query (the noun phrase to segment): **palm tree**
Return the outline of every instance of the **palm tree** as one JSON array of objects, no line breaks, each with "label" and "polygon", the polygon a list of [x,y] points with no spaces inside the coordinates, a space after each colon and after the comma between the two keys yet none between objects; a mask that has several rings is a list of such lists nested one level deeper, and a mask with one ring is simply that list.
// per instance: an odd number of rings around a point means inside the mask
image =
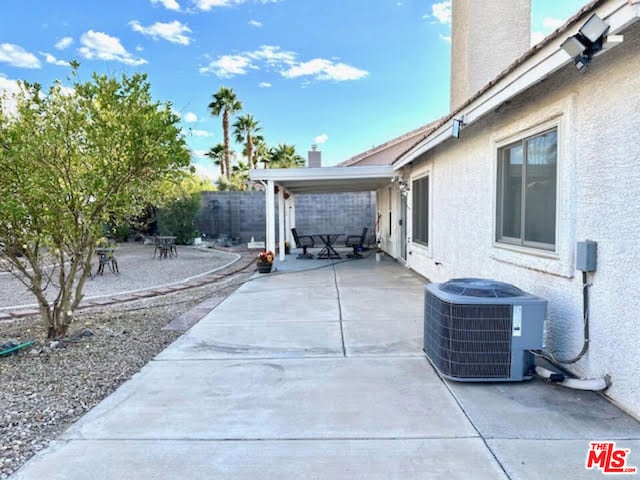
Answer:
[{"label": "palm tree", "polygon": [[270,168],[295,168],[304,166],[304,158],[295,152],[295,145],[284,144],[280,144],[276,147],[269,150],[269,158]]},{"label": "palm tree", "polygon": [[253,168],[256,168],[259,163],[263,163],[264,168],[268,168],[269,158],[269,149],[262,135],[257,135],[252,138],[253,144],[253,150],[252,154],[253,160]]},{"label": "palm tree", "polygon": [[217,144],[210,148],[210,150],[204,154],[213,160],[213,164],[220,167],[221,175],[222,176],[226,177],[225,163],[224,158],[225,149],[223,144]]},{"label": "palm tree", "polygon": [[249,177],[249,167],[247,163],[240,161],[237,164],[233,165],[232,170],[231,181],[234,185],[236,190],[246,190]]},{"label": "palm tree", "polygon": [[227,179],[230,178],[231,169],[230,154],[229,129],[229,118],[230,114],[234,114],[242,109],[242,103],[238,100],[236,95],[231,88],[221,87],[213,96],[214,100],[208,106],[212,114],[216,116],[222,115],[223,136],[224,154],[224,168]]},{"label": "palm tree", "polygon": [[233,125],[235,138],[238,143],[244,143],[245,147],[245,154],[247,159],[248,169],[255,168],[255,164],[253,160],[253,145],[256,132],[260,131],[259,122],[255,120],[251,114],[248,114],[243,116],[239,116]]}]

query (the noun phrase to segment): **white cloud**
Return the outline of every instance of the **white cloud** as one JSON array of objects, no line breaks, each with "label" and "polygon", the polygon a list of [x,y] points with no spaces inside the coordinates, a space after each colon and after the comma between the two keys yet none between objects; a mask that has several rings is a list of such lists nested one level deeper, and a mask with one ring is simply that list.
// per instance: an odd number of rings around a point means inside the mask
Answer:
[{"label": "white cloud", "polygon": [[55,48],[59,50],[63,50],[69,47],[73,42],[73,38],[66,36],[68,37],[64,37],[58,41],[55,45]]},{"label": "white cloud", "polygon": [[146,27],[143,26],[136,20],[129,22],[129,23],[134,31],[151,37],[156,40],[160,38],[164,39],[172,43],[177,43],[183,45],[189,45],[192,39],[186,34],[191,33],[191,29],[186,25],[178,21],[174,21],[166,23],[157,22],[150,26]]},{"label": "white cloud", "polygon": [[[193,2],[198,9],[204,11],[208,11],[213,8],[222,7],[229,7],[242,4],[247,3],[248,0],[193,0]],[[267,4],[274,3],[278,3],[282,0],[253,0],[254,3]]]},{"label": "white cloud", "polygon": [[258,28],[263,26],[262,22],[255,20],[252,19],[247,23],[251,26]]},{"label": "white cloud", "polygon": [[20,90],[20,87],[17,80],[13,80],[8,78],[2,74],[0,74],[0,104],[5,108],[5,112],[11,115],[16,113],[16,102],[14,96],[18,94]]},{"label": "white cloud", "polygon": [[452,40],[450,35],[447,35],[439,34],[439,38],[444,41],[448,43],[451,43]]},{"label": "white cloud", "polygon": [[195,0],[195,4],[197,8],[204,11],[208,11],[215,7],[228,7],[234,4],[238,3],[242,3],[242,2],[231,0]]},{"label": "white cloud", "polygon": [[152,5],[153,4],[162,4],[165,8],[170,10],[179,11],[180,7],[179,3],[175,0],[151,0]]},{"label": "white cloud", "polygon": [[[212,73],[221,78],[230,78],[234,76],[247,74],[251,70],[260,70],[262,66],[275,70],[286,78],[311,77],[315,80],[330,80],[337,81],[356,80],[366,77],[369,72],[340,62],[322,58],[318,58],[305,62],[298,62],[296,52],[282,50],[279,46],[264,45],[255,50],[243,52],[232,55],[222,55],[205,67],[200,67],[200,73]],[[263,88],[271,86],[266,81],[259,85]]]},{"label": "white cloud", "polygon": [[208,66],[199,68],[200,73],[212,73],[221,78],[230,78],[237,75],[244,75],[251,69],[255,69],[259,68],[252,64],[251,60],[245,56],[241,55],[224,55],[215,60],[210,62]]},{"label": "white cloud", "polygon": [[272,84],[268,82],[260,82],[258,86],[261,88],[268,88],[272,87]]},{"label": "white cloud", "polygon": [[324,144],[328,139],[329,138],[328,135],[323,133],[324,134],[319,135],[314,138],[314,142],[317,144]]},{"label": "white cloud", "polygon": [[329,80],[338,81],[357,80],[367,76],[368,72],[343,63],[334,63],[333,61],[321,58],[317,58],[312,60],[295,65],[287,70],[280,72],[285,78],[295,78],[309,76],[317,80]]},{"label": "white cloud", "polygon": [[432,16],[436,18],[440,23],[445,24],[451,24],[451,0],[446,0],[441,2],[433,4],[432,7]]},{"label": "white cloud", "polygon": [[555,18],[548,17],[543,19],[543,26],[550,31],[555,30],[561,26],[564,25],[565,21],[564,20]]},{"label": "white cloud", "polygon": [[189,132],[192,136],[199,137],[209,137],[213,135],[208,131],[204,130],[193,129],[189,128]]},{"label": "white cloud", "polygon": [[187,112],[184,116],[184,121],[189,123],[193,123],[197,122],[198,118],[196,114],[192,112]]},{"label": "white cloud", "polygon": [[58,59],[53,55],[49,53],[45,52],[39,52],[45,59],[47,63],[56,65],[61,66],[69,66],[69,63],[66,61]]},{"label": "white cloud", "polygon": [[270,66],[286,64],[287,65],[292,65],[295,63],[296,53],[289,51],[283,51],[279,46],[263,45],[259,49],[249,52],[245,52],[245,55],[252,59],[267,62],[265,63]]},{"label": "white cloud", "polygon": [[15,67],[36,69],[41,67],[41,63],[35,55],[27,51],[23,48],[17,45],[8,43],[2,43],[0,46],[0,62],[8,63]]},{"label": "white cloud", "polygon": [[197,153],[199,151],[192,151],[192,164],[195,169],[195,173],[200,177],[202,177],[214,182],[220,177],[220,169],[216,166],[206,157],[201,158],[202,156]]},{"label": "white cloud", "polygon": [[97,32],[90,30],[81,36],[80,41],[83,46],[79,50],[80,54],[85,58],[90,60],[97,59],[110,61],[112,60],[135,66],[148,63],[145,59],[134,56],[124,48],[117,37],[113,37],[102,32]]}]

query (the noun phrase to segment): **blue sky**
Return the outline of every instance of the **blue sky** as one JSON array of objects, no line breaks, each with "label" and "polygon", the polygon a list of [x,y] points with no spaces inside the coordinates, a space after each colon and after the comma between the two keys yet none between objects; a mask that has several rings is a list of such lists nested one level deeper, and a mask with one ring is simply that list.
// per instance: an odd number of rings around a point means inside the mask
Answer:
[{"label": "blue sky", "polygon": [[[68,60],[79,60],[81,78],[88,79],[93,71],[113,74],[147,72],[156,98],[171,101],[181,116],[189,146],[202,173],[207,171],[208,161],[201,153],[222,140],[220,121],[206,110],[212,94],[222,85],[233,88],[244,105],[243,113],[251,113],[259,121],[268,144],[292,143],[304,157],[311,144],[317,143],[323,154],[323,165],[332,165],[446,114],[449,106],[450,5],[448,1],[405,0],[3,0],[0,21],[0,89],[13,90],[16,80],[37,81],[47,86],[54,80],[68,77]],[[532,38],[539,41],[585,4],[585,0],[532,0]]]}]

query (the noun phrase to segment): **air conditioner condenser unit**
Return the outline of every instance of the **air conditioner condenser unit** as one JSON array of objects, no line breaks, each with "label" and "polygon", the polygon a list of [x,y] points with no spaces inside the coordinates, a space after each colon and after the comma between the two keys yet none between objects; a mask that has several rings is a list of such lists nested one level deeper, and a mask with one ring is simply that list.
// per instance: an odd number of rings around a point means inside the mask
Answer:
[{"label": "air conditioner condenser unit", "polygon": [[428,358],[441,375],[449,379],[468,382],[519,381],[532,378],[533,356],[528,350],[543,349],[543,335],[547,304],[546,300],[527,293],[510,284],[487,279],[469,278],[459,278],[440,284],[430,284],[426,286],[424,320],[424,350]]}]

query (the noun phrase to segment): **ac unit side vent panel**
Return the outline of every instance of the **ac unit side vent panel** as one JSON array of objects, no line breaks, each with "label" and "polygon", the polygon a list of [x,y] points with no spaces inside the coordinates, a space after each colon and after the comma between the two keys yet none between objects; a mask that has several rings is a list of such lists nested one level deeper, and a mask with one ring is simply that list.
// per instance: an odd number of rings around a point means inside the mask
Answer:
[{"label": "ac unit side vent panel", "polygon": [[509,376],[511,364],[511,326],[512,310],[511,305],[458,305],[445,302],[433,295],[427,295],[427,316],[434,320],[425,324],[425,347],[425,351],[441,372],[447,375],[458,377],[504,378]]}]

